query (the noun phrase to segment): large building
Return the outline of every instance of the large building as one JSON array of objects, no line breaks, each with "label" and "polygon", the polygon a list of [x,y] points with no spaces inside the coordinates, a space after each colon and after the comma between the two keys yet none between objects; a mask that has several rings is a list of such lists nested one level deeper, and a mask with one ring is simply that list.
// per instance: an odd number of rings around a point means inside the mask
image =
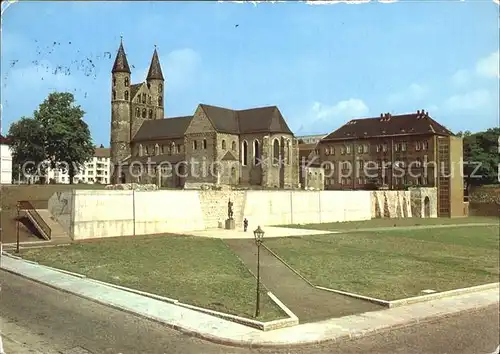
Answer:
[{"label": "large building", "polygon": [[7,139],[0,135],[0,184],[11,184],[13,176],[12,175],[12,155]]},{"label": "large building", "polygon": [[462,138],[456,136],[449,130],[430,117],[424,110],[401,115],[382,114],[376,118],[353,119],[321,140],[319,147],[320,159],[325,170],[325,189],[401,189],[411,186],[422,186],[437,187],[438,195],[438,212],[440,216],[463,216],[463,153]]},{"label": "large building", "polygon": [[[109,184],[111,177],[110,150],[109,148],[104,148],[102,145],[95,148],[94,156],[82,166],[81,170],[74,177],[73,183],[100,184]],[[70,183],[70,178],[66,170],[60,169],[50,169],[47,173],[48,178],[46,180],[47,183],[68,184]]]},{"label": "large building", "polygon": [[184,188],[188,185],[207,184],[222,184],[276,188],[295,188],[299,187],[298,142],[289,128],[279,109],[275,106],[235,110],[200,103],[191,116],[165,118],[164,109],[165,82],[157,52],[155,48],[148,73],[145,81],[137,84],[131,84],[131,72],[123,45],[121,42],[112,70],[111,162],[114,167],[113,183],[137,182],[142,183],[157,183],[162,186]]}]

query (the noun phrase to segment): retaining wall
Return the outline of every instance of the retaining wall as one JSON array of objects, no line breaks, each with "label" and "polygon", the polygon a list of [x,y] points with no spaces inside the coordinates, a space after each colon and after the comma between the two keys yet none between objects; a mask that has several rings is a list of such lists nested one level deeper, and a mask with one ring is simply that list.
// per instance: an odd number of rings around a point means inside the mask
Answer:
[{"label": "retaining wall", "polygon": [[[229,198],[233,203],[234,218],[238,228],[242,227],[243,218],[247,218],[251,225],[271,226],[275,225],[338,222],[366,220],[376,217],[406,217],[425,215],[416,209],[422,209],[420,200],[424,194],[419,190],[409,192],[389,191],[382,192],[360,191],[300,191],[280,190],[276,191],[188,190],[135,191],[130,190],[71,190],[73,191],[55,193],[49,200],[49,210],[74,240],[95,238],[181,232],[220,227],[227,217],[227,206]],[[380,208],[380,200],[384,200],[383,209],[389,209],[388,213],[374,212]],[[436,202],[434,197],[431,203]]]}]

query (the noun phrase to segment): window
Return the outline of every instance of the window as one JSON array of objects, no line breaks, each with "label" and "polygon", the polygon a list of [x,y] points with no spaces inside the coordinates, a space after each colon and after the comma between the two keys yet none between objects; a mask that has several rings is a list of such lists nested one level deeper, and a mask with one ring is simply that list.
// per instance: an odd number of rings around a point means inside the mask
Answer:
[{"label": "window", "polygon": [[142,113],[142,118],[146,118],[147,112],[145,108],[143,108]]},{"label": "window", "polygon": [[125,87],[128,87],[129,85],[129,78],[127,77],[124,78],[124,83]]},{"label": "window", "polygon": [[363,152],[363,147],[362,145],[358,145],[357,148],[357,152],[360,154],[364,153]]},{"label": "window", "polygon": [[161,94],[163,89],[163,85],[160,83],[158,87],[158,93]]},{"label": "window", "polygon": [[351,153],[351,147],[352,146],[348,145],[346,147],[346,153],[349,154]]},{"label": "window", "polygon": [[367,144],[363,144],[363,153],[368,153],[368,145]]},{"label": "window", "polygon": [[259,142],[260,141],[256,140],[254,142],[254,165],[259,165],[260,163],[260,151]]},{"label": "window", "polygon": [[422,146],[423,150],[428,150],[428,141],[424,141]]},{"label": "window", "polygon": [[416,150],[419,151],[421,150],[421,142],[416,142],[415,147]]},{"label": "window", "polygon": [[161,108],[162,104],[162,97],[160,97],[162,96],[158,97],[158,106],[160,106]]},{"label": "window", "polygon": [[332,145],[330,148],[330,153],[331,155],[335,155],[335,149]]},{"label": "window", "polygon": [[143,93],[142,96],[142,103],[145,104],[146,102],[146,93]]},{"label": "window", "polygon": [[148,97],[148,104],[151,104],[152,102],[152,98],[150,94]]},{"label": "window", "polygon": [[172,142],[171,145],[170,153],[173,154],[175,154],[176,150],[176,146],[174,142]]},{"label": "window", "polygon": [[114,89],[112,92],[113,99],[115,100],[116,98],[116,92]]},{"label": "window", "polygon": [[358,170],[363,170],[364,165],[364,161],[362,160],[358,160]]},{"label": "window", "polygon": [[159,151],[159,146],[157,143],[155,146],[155,155],[159,155],[160,149]]},{"label": "window", "polygon": [[139,148],[138,150],[139,156],[143,156],[143,148],[142,144],[139,144]]},{"label": "window", "polygon": [[280,148],[279,141],[278,139],[274,139],[273,144],[273,164],[276,165],[280,163]]},{"label": "window", "polygon": [[401,151],[406,151],[407,149],[407,143],[405,142],[404,141],[401,145]]},{"label": "window", "polygon": [[232,150],[235,151],[236,151],[236,143],[234,140],[232,143]]},{"label": "window", "polygon": [[345,147],[342,147],[340,148],[341,152],[340,150],[342,156],[343,155],[345,154]]},{"label": "window", "polygon": [[205,139],[203,139],[203,149],[207,149],[207,140]]},{"label": "window", "polygon": [[140,108],[137,107],[136,110],[136,117],[140,117]]},{"label": "window", "polygon": [[192,142],[193,150],[197,150],[197,141],[195,140]]},{"label": "window", "polygon": [[287,140],[287,163],[290,164],[291,164],[292,157],[291,156],[292,149],[291,148],[290,140]]},{"label": "window", "polygon": [[242,144],[241,161],[243,166],[246,166],[247,164],[247,159],[248,147],[248,143],[245,141],[244,140]]},{"label": "window", "polygon": [[386,152],[387,150],[387,144],[383,144],[382,148],[383,152]]},{"label": "window", "polygon": [[394,145],[394,149],[396,152],[400,150],[400,144],[398,143]]},{"label": "window", "polygon": [[226,148],[226,141],[224,140],[222,140],[221,145],[222,149],[225,150]]},{"label": "window", "polygon": [[153,117],[153,110],[151,109],[149,109],[149,119],[152,119]]},{"label": "window", "polygon": [[128,101],[129,99],[129,92],[126,90],[124,93],[124,99]]},{"label": "window", "polygon": [[377,152],[380,152],[381,150],[381,145],[379,144],[377,144],[376,149]]},{"label": "window", "polygon": [[117,86],[116,85],[116,79],[114,76],[112,80],[113,82],[113,87]]},{"label": "window", "polygon": [[326,147],[324,151],[326,156],[328,156],[330,154],[330,150],[327,146],[327,149]]}]

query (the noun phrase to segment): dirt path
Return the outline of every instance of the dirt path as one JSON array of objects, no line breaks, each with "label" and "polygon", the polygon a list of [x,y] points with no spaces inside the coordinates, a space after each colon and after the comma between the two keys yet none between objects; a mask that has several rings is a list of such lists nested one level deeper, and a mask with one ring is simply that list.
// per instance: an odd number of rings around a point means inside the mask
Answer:
[{"label": "dirt path", "polygon": [[[260,273],[262,283],[274,294],[293,312],[297,315],[301,323],[317,321],[359,313],[383,309],[383,307],[369,302],[317,289],[309,285],[263,247],[261,247],[260,257],[261,263]],[[240,258],[249,269],[256,274],[257,249],[254,240],[234,239],[223,240]]]}]

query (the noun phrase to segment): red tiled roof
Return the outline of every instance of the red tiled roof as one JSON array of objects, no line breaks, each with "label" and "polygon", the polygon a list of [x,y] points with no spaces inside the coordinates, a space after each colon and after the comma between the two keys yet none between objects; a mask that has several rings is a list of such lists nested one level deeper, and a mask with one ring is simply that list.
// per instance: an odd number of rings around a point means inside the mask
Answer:
[{"label": "red tiled roof", "polygon": [[414,113],[398,115],[383,114],[379,117],[358,119],[353,119],[325,137],[321,141],[356,139],[374,137],[405,135],[420,135],[424,134],[449,135],[454,135],[451,131],[431,118],[426,111],[418,111]]},{"label": "red tiled roof", "polygon": [[0,135],[0,144],[2,144],[6,145],[10,144],[10,141],[6,138],[4,136]]}]

